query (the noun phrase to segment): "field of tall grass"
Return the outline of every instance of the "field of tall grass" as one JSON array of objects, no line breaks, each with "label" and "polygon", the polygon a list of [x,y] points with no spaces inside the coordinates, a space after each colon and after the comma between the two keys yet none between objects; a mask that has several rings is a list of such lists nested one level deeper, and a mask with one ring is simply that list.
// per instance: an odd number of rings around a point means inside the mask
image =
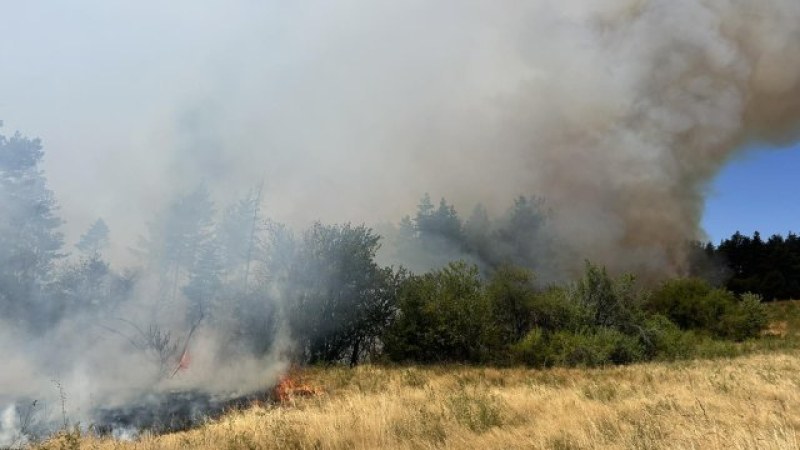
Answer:
[{"label": "field of tall grass", "polygon": [[263,449],[428,448],[659,449],[800,449],[800,348],[797,344],[800,322],[797,303],[770,304],[771,336],[730,347],[715,358],[586,369],[551,368],[545,370],[456,366],[377,366],[310,368],[301,373],[302,382],[319,388],[321,395],[292,398],[283,404],[264,404],[231,413],[190,431],[124,441],[67,433],[38,446],[43,449],[79,448],[92,449]]}]

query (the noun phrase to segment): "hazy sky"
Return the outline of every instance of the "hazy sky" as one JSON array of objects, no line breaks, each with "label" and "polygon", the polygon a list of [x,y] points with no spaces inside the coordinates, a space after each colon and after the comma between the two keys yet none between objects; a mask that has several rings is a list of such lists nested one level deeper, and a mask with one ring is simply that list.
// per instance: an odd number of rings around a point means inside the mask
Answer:
[{"label": "hazy sky", "polygon": [[[47,177],[61,204],[68,237],[73,240],[99,216],[109,222],[113,240],[143,232],[145,221],[172,196],[207,181],[217,194],[240,195],[264,178],[269,212],[280,220],[309,219],[367,221],[394,220],[411,211],[423,191],[455,201],[465,216],[475,201],[506,206],[513,195],[535,193],[534,174],[556,161],[551,181],[598,179],[561,192],[563,204],[572,205],[574,192],[596,193],[607,178],[621,184],[605,194],[642,185],[693,165],[661,147],[689,116],[721,116],[699,124],[729,133],[739,122],[740,93],[703,80],[682,86],[684,61],[676,58],[674,74],[665,70],[659,55],[674,55],[686,48],[709,48],[698,61],[710,61],[739,75],[727,37],[705,32],[720,14],[715,2],[689,2],[673,8],[671,2],[626,0],[515,2],[501,9],[477,0],[431,2],[357,1],[193,0],[118,2],[103,0],[56,0],[44,2],[0,0],[0,120],[4,120],[3,135],[17,131],[44,139]],[[797,229],[797,209],[791,205],[800,158],[795,151],[752,154],[735,162],[715,183],[704,223],[714,241],[736,230],[775,232]],[[761,67],[775,85],[791,84],[791,54],[794,48],[779,34],[776,47]],[[599,210],[613,238],[624,241],[631,228],[614,231],[622,219],[603,207],[629,201],[604,199],[601,188]],[[572,136],[594,144],[561,154],[529,150],[539,141],[570,149]],[[604,21],[618,27],[619,35],[597,33],[593,25]],[[675,77],[653,88],[648,69]],[[595,149],[596,140],[610,149],[626,148],[608,159]],[[790,28],[779,14],[761,29]],[[649,104],[651,89],[674,104]],[[682,92],[693,89],[700,102],[685,105]],[[645,116],[651,127],[623,128]],[[624,174],[626,163],[648,171]],[[590,213],[591,220],[567,220],[601,228]],[[589,234],[579,227],[572,235]]]}]

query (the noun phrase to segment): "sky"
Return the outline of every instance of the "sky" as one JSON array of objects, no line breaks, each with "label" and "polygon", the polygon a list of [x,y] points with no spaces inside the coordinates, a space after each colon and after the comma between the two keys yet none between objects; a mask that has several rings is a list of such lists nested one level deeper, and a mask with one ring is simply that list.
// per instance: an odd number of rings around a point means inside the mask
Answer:
[{"label": "sky", "polygon": [[[465,217],[477,201],[501,213],[514,195],[541,194],[569,210],[560,224],[570,236],[587,236],[584,243],[659,241],[663,236],[628,237],[656,222],[657,228],[696,232],[696,184],[716,169],[719,151],[699,152],[679,140],[687,126],[698,128],[709,139],[735,139],[743,117],[742,101],[760,93],[743,81],[744,63],[780,99],[784,88],[798,84],[797,56],[791,0],[770,0],[767,6],[696,1],[673,8],[669,1],[652,1],[650,10],[627,25],[637,1],[611,0],[600,2],[543,0],[495,9],[482,1],[368,1],[193,0],[118,2],[103,0],[55,0],[47,2],[0,1],[0,119],[6,123],[0,131],[42,138],[46,154],[43,167],[61,205],[69,247],[99,216],[109,222],[117,258],[129,254],[128,245],[146,230],[146,222],[174,196],[204,183],[214,186],[222,205],[264,181],[269,214],[280,221],[382,222],[410,213],[423,192],[454,202]],[[771,233],[797,230],[798,213],[791,203],[800,183],[794,173],[800,165],[800,148],[748,152],[728,165],[710,186],[702,225],[714,243],[735,231]],[[771,19],[764,23],[733,20],[730,26],[748,36],[755,49],[737,48],[713,26],[719,20],[749,16],[750,9]],[[683,77],[683,70],[726,74],[719,82]],[[618,24],[621,34],[595,34],[594,23]],[[673,198],[650,199],[661,192],[681,192]],[[691,179],[687,196],[679,180]],[[685,48],[703,50],[696,59]],[[642,189],[662,182],[664,189]],[[588,194],[586,204],[574,200]]]},{"label": "sky", "polygon": [[800,145],[776,149],[755,148],[745,152],[726,166],[713,182],[708,195],[702,224],[710,239],[715,244],[737,231],[750,235],[757,230],[765,237],[775,234],[785,234],[791,231],[800,232]]}]

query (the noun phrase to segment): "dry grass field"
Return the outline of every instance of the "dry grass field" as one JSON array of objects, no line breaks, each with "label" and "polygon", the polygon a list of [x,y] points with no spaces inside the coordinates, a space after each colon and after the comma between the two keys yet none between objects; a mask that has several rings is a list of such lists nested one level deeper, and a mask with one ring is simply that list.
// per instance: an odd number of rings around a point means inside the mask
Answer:
[{"label": "dry grass field", "polygon": [[785,335],[765,338],[772,350],[751,348],[752,353],[732,358],[656,363],[594,369],[503,369],[455,366],[423,367],[400,367],[364,366],[356,368],[307,369],[299,380],[321,390],[319,396],[290,398],[284,405],[257,405],[242,411],[234,411],[220,419],[190,431],[158,436],[147,436],[128,442],[68,434],[43,444],[40,448],[125,449],[244,449],[447,448],[470,449],[519,448],[566,449],[800,449],[800,351],[792,343],[797,335],[797,322],[787,315],[786,305],[776,305],[774,318],[788,323],[779,327]]}]

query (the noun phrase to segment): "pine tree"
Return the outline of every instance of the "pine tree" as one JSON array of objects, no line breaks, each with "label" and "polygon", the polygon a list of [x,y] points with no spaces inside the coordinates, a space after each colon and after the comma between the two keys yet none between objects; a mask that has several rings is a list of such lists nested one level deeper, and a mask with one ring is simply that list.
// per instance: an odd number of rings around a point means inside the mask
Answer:
[{"label": "pine tree", "polygon": [[85,234],[82,235],[79,241],[76,245],[76,248],[86,256],[90,257],[94,255],[98,255],[109,245],[109,229],[103,219],[99,218],[92,224]]},{"label": "pine tree", "polygon": [[222,264],[229,278],[240,280],[242,292],[246,292],[251,278],[254,260],[259,259],[263,249],[263,244],[260,234],[263,228],[263,219],[260,212],[263,185],[256,190],[249,192],[247,196],[226,210],[217,234],[220,244]]},{"label": "pine tree", "polygon": [[189,194],[179,198],[162,211],[155,220],[149,224],[149,236],[141,242],[141,251],[154,270],[161,274],[162,294],[165,298],[175,300],[180,285],[191,273],[201,251],[213,237],[213,228],[214,206],[206,187],[202,186]]},{"label": "pine tree", "polygon": [[27,138],[15,133],[10,139],[0,134],[0,316],[11,317],[22,321],[29,312],[35,310],[30,304],[38,298],[43,286],[51,280],[53,264],[61,255],[63,236],[58,230],[63,221],[56,215],[57,204],[53,194],[47,187],[45,177],[39,166],[44,155],[40,140]]}]

